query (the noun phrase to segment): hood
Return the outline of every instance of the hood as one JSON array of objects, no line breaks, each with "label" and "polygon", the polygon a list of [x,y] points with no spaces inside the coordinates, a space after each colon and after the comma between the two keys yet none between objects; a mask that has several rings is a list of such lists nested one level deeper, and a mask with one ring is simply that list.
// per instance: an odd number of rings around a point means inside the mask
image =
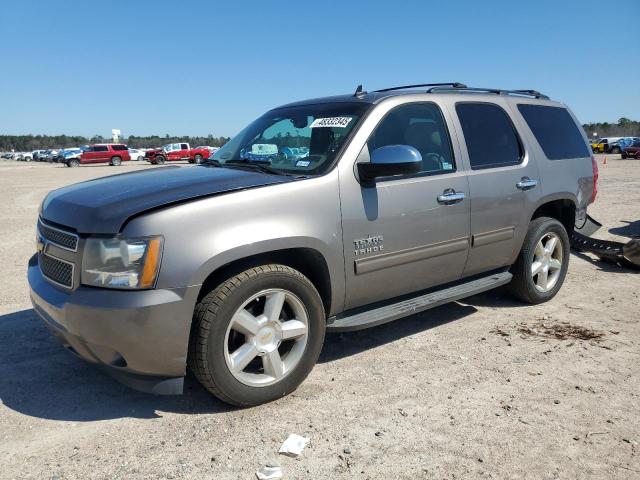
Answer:
[{"label": "hood", "polygon": [[255,172],[207,166],[185,167],[170,166],[110,176],[75,184],[50,192],[43,201],[40,214],[44,219],[62,226],[73,227],[78,233],[111,234],[118,233],[126,221],[133,216],[152,209],[187,200],[235,191],[291,181],[292,177],[271,175]]}]

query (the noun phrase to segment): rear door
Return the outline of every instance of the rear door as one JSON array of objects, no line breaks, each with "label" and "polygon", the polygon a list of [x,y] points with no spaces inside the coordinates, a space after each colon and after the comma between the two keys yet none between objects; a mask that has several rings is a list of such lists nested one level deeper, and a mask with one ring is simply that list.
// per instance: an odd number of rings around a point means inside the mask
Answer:
[{"label": "rear door", "polygon": [[180,145],[180,158],[184,160],[185,159],[189,159],[190,154],[190,150],[189,145],[190,144],[182,143]]},{"label": "rear door", "polygon": [[90,152],[88,152],[88,159],[83,163],[102,163],[108,160],[108,156],[109,152],[108,147],[104,145],[97,145],[92,147]]},{"label": "rear door", "polygon": [[533,206],[540,194],[539,175],[535,160],[529,152],[508,113],[509,107],[503,100],[499,99],[494,102],[457,101],[454,106],[462,149],[470,168],[468,174],[471,216],[471,246],[464,274],[466,276],[509,265],[514,261],[527,230]]}]

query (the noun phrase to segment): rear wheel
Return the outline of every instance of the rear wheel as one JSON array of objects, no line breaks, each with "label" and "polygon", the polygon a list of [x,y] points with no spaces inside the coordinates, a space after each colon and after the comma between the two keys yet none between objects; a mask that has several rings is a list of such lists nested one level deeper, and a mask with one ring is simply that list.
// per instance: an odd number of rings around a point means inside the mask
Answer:
[{"label": "rear wheel", "polygon": [[622,160],[623,159],[626,159],[628,155],[627,154],[627,153],[623,151],[621,155]]},{"label": "rear wheel", "polygon": [[122,161],[121,157],[117,156],[115,156],[111,158],[110,165],[115,166],[120,166],[122,162]]},{"label": "rear wheel", "polygon": [[307,376],[317,361],[323,343],[325,328],[325,315],[321,299],[313,284],[299,272],[284,265],[264,265],[246,270],[222,283],[206,295],[198,304],[195,309],[189,349],[189,366],[201,384],[222,401],[239,406],[257,405],[277,399],[293,391]]},{"label": "rear wheel", "polygon": [[636,153],[635,156],[636,159],[640,160],[640,151]]},{"label": "rear wheel", "polygon": [[512,267],[513,279],[509,287],[514,296],[527,303],[538,304],[552,299],[560,289],[565,278],[568,267],[570,251],[569,237],[563,225],[556,219],[545,217],[540,217],[531,222],[521,251],[516,262]]},{"label": "rear wheel", "polygon": [[77,159],[71,159],[66,163],[67,167],[75,167],[79,166],[79,160]]},{"label": "rear wheel", "polygon": [[142,156],[138,156],[136,160],[140,162],[143,161],[144,157]]}]

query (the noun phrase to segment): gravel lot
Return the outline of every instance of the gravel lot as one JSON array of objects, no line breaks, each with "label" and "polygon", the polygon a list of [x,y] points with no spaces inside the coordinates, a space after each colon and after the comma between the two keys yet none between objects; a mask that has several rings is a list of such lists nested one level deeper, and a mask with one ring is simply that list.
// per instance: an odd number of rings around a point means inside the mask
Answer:
[{"label": "gravel lot", "polygon": [[[0,478],[157,478],[250,479],[264,462],[277,458],[277,449],[290,432],[312,439],[299,459],[280,457],[286,478],[452,479],[457,478],[640,478],[640,274],[598,262],[588,255],[573,254],[566,283],[554,301],[534,307],[520,305],[498,292],[488,293],[367,331],[329,336],[319,364],[297,392],[270,405],[235,411],[211,397],[189,377],[185,396],[157,397],[131,391],[58,347],[30,308],[26,279],[26,262],[34,250],[34,229],[39,203],[48,190],[75,182],[123,171],[156,167],[132,163],[122,167],[94,166],[69,169],[64,166],[0,161],[0,286],[0,464]],[[600,157],[600,193],[589,213],[606,226],[598,235],[621,239],[640,234],[640,162],[609,155],[606,166]]]}]

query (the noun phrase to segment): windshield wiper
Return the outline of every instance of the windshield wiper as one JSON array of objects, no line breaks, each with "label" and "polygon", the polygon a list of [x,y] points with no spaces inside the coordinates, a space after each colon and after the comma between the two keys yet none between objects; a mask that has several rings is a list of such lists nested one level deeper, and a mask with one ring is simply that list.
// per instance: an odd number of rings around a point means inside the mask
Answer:
[{"label": "windshield wiper", "polygon": [[204,163],[208,164],[213,165],[217,167],[242,168],[269,174],[278,175],[284,175],[289,176],[290,174],[281,171],[262,163],[252,162],[245,160],[230,160],[223,163],[217,160],[213,159],[209,159]]}]

